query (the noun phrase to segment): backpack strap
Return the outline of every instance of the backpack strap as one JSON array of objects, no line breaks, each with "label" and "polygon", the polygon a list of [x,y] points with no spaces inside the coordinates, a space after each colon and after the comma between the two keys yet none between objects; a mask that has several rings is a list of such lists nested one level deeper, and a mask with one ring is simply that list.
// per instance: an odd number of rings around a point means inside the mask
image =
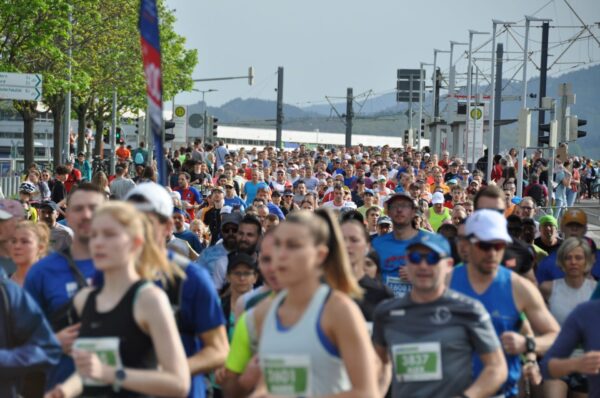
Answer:
[{"label": "backpack strap", "polygon": [[57,253],[67,260],[68,266],[74,277],[77,284],[77,291],[84,287],[88,286],[85,278],[77,266],[70,252],[69,247],[64,250]]}]

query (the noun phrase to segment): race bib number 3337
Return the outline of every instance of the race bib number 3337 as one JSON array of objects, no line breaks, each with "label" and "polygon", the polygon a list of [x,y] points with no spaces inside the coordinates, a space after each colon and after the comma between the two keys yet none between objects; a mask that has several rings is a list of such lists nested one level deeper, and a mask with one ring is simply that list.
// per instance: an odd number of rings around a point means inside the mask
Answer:
[{"label": "race bib number 3337", "polygon": [[263,372],[269,393],[280,396],[305,396],[310,395],[310,357],[303,355],[270,355],[261,359],[262,363]]},{"label": "race bib number 3337", "polygon": [[425,343],[397,344],[392,347],[392,352],[394,360],[396,377],[399,382],[424,381],[442,380],[441,346],[439,342],[429,342]]}]

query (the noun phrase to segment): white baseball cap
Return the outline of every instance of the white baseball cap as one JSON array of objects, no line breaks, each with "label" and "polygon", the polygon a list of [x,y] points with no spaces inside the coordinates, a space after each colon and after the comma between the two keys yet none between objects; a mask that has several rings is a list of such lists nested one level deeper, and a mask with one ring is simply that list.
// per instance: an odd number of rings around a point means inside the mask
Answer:
[{"label": "white baseball cap", "polygon": [[478,240],[485,241],[490,241],[499,240],[511,243],[512,241],[507,229],[507,222],[503,214],[495,210],[487,209],[482,209],[474,212],[466,219],[465,230],[467,236],[471,235],[475,236]]},{"label": "white baseball cap", "polygon": [[153,182],[146,182],[138,185],[129,191],[124,200],[130,201],[139,210],[143,212],[153,212],[165,217],[169,218],[173,215],[174,206],[173,199],[167,190],[162,186]]},{"label": "white baseball cap", "polygon": [[433,203],[431,204],[443,204],[445,200],[444,199],[444,195],[440,192],[435,192],[432,196],[431,202]]}]

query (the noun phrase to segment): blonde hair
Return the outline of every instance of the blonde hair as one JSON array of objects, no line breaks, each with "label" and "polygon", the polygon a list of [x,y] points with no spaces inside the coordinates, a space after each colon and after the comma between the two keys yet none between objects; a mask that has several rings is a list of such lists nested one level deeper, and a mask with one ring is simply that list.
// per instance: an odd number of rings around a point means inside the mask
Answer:
[{"label": "blonde hair", "polygon": [[21,229],[27,230],[32,232],[35,236],[38,241],[39,253],[39,258],[44,257],[48,253],[50,236],[50,230],[46,224],[42,223],[37,223],[30,221],[21,221],[15,226],[15,231]]},{"label": "blonde hair", "polygon": [[559,268],[565,273],[565,257],[574,250],[580,246],[583,250],[584,254],[586,263],[585,273],[588,273],[591,269],[593,265],[594,261],[592,250],[589,243],[584,239],[576,237],[570,237],[564,241],[560,246],[557,252],[557,257],[556,261]]},{"label": "blonde hair", "polygon": [[137,237],[142,238],[143,242],[140,254],[136,260],[136,270],[140,277],[147,280],[154,280],[159,279],[164,282],[165,278],[173,282],[175,274],[181,276],[182,274],[178,267],[172,267],[169,263],[165,254],[160,250],[155,241],[152,224],[146,215],[140,212],[133,206],[126,202],[115,201],[104,204],[95,211],[94,219],[104,215],[108,215],[121,225],[132,238]]},{"label": "blonde hair", "polygon": [[314,213],[305,210],[295,211],[289,214],[286,218],[285,223],[292,223],[299,224],[308,228],[311,236],[315,245],[321,244],[325,243],[329,249],[328,254],[321,266],[323,270],[326,282],[332,288],[357,298],[362,297],[362,290],[353,274],[352,269],[339,224],[332,211],[325,209],[317,209]]}]

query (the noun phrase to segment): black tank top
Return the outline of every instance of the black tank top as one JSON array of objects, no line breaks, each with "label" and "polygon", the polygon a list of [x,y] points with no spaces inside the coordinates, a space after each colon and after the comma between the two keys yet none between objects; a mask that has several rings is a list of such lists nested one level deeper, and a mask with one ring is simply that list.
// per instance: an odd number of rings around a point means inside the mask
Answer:
[{"label": "black tank top", "polygon": [[[134,300],[138,291],[148,281],[140,280],[133,284],[114,308],[107,312],[98,312],[96,308],[96,298],[101,290],[95,289],[88,296],[81,315],[81,327],[79,337],[91,338],[96,337],[119,337],[119,351],[123,368],[152,369],[157,367],[151,337],[140,329],[134,318],[133,311]],[[111,386],[100,387],[84,386],[83,396],[105,397],[139,397],[143,395],[122,389],[117,395]]]}]

